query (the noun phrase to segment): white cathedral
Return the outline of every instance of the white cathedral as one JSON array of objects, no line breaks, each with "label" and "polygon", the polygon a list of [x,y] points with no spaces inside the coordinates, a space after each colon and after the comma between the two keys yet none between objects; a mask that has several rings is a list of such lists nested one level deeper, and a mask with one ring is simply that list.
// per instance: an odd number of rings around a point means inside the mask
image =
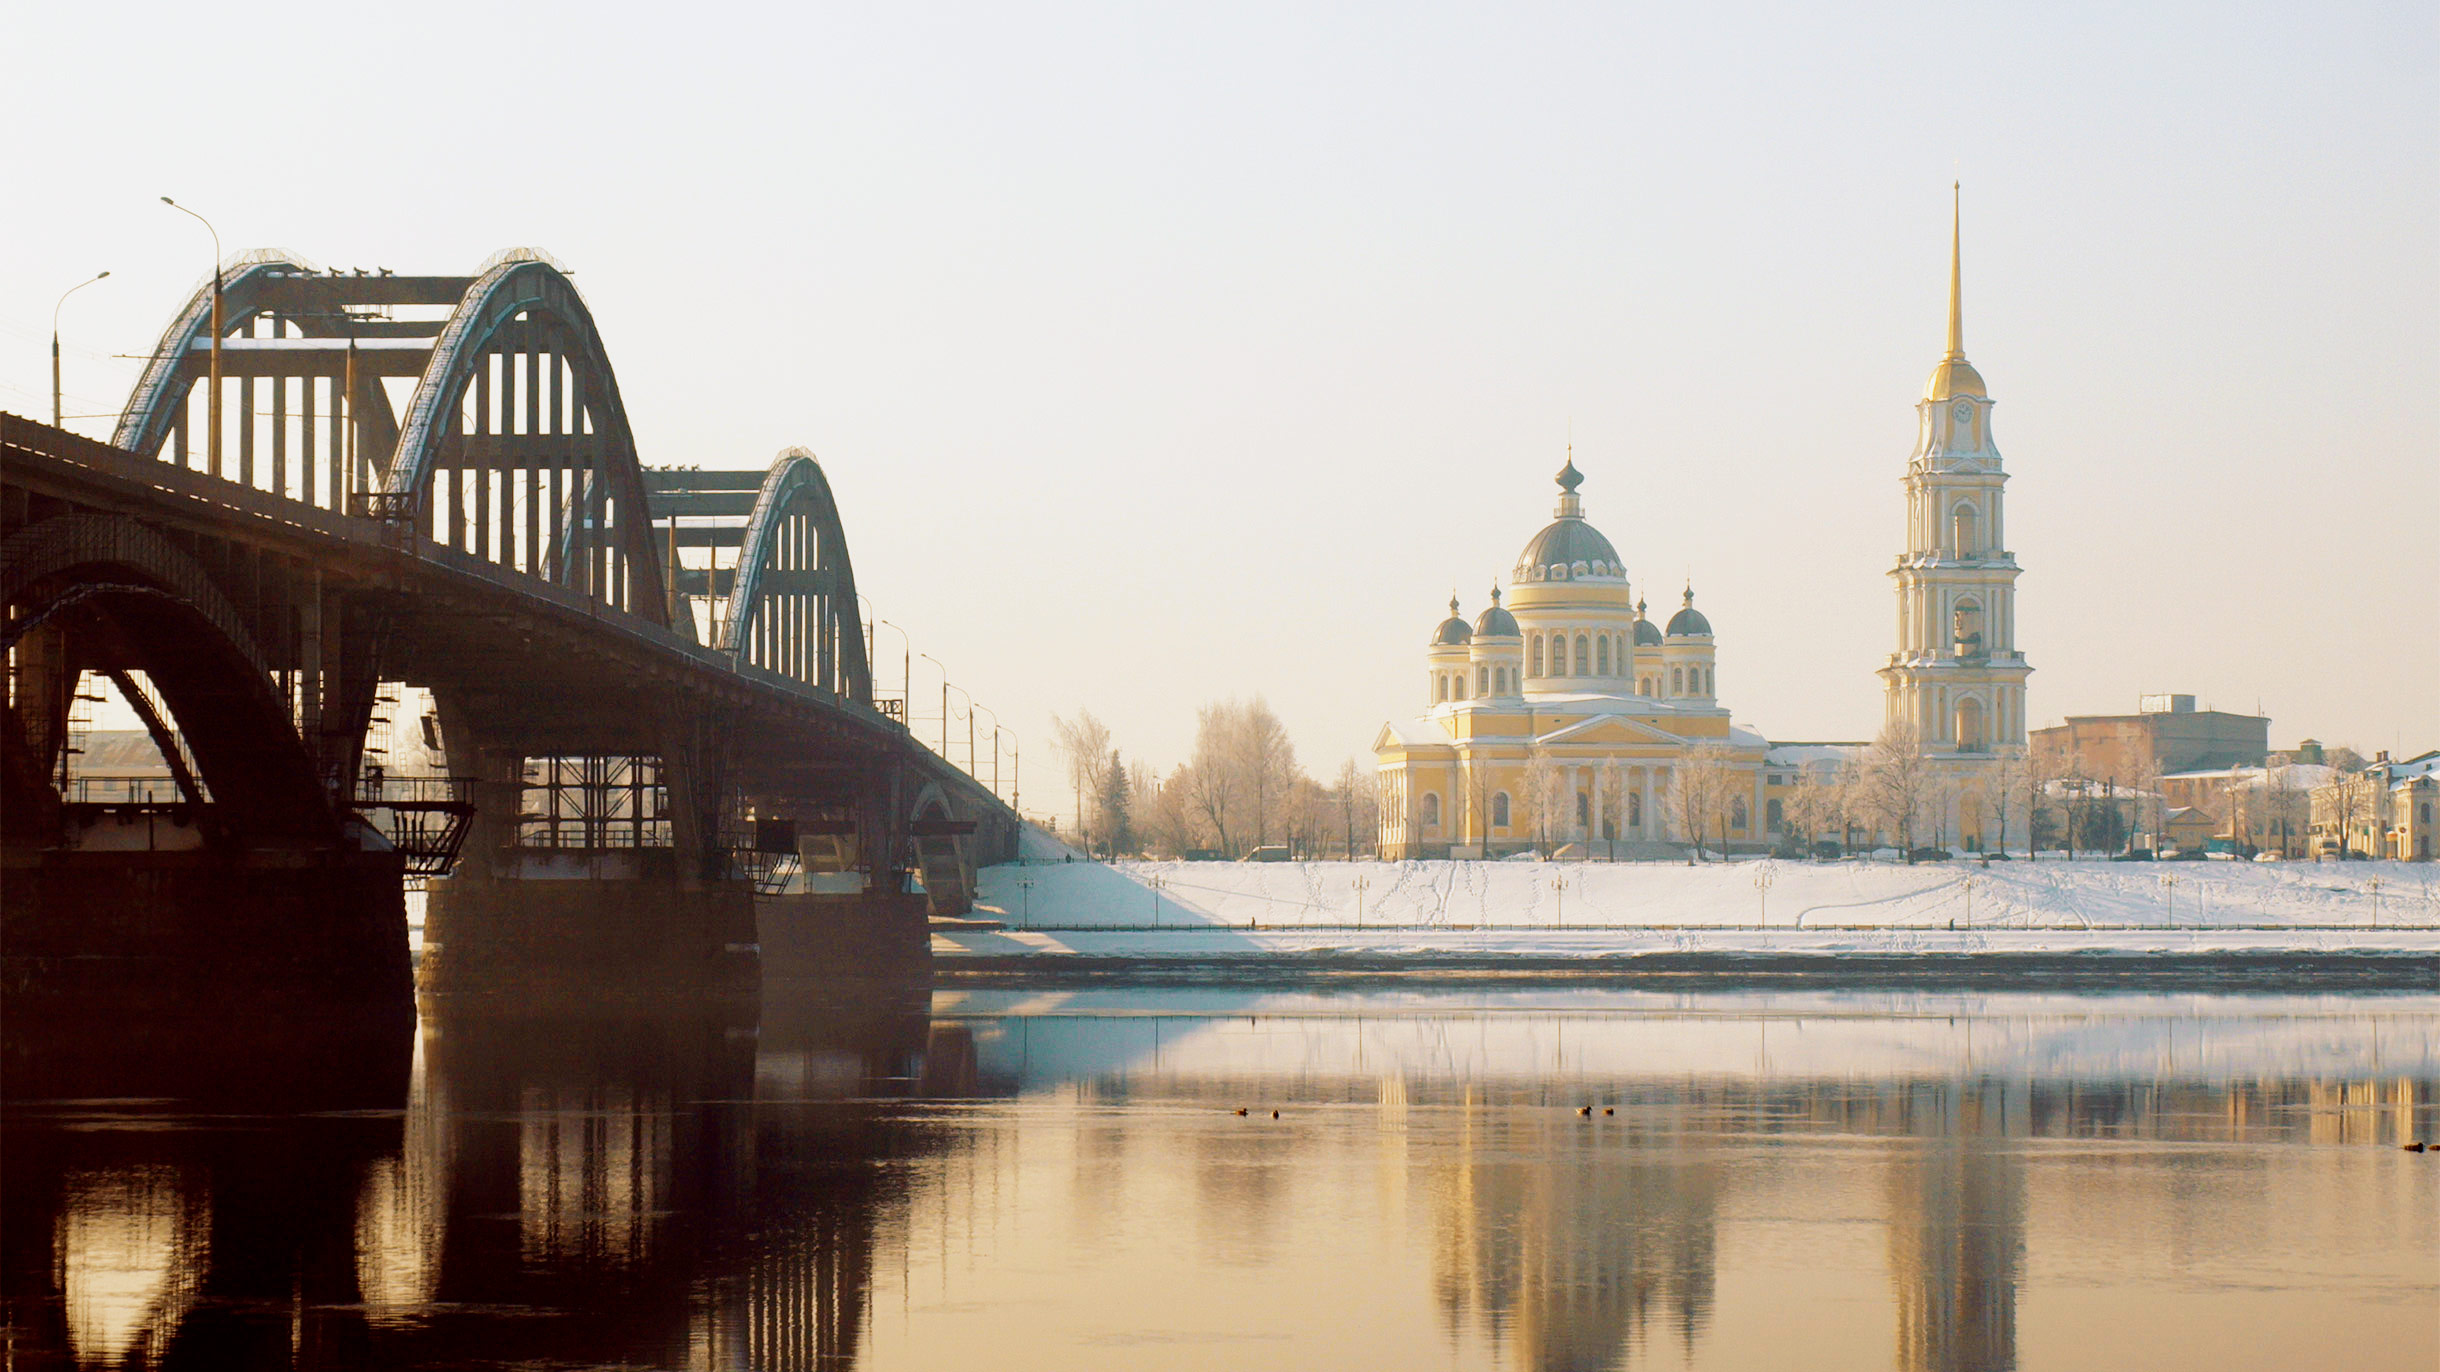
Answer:
[{"label": "white cathedral", "polygon": [[[1861,744],[1774,744],[1734,721],[1718,693],[1713,625],[1694,607],[1691,586],[1664,631],[1647,619],[1613,543],[1586,520],[1571,453],[1553,521],[1529,540],[1512,573],[1505,606],[1495,584],[1490,606],[1469,624],[1455,600],[1425,649],[1425,712],[1385,724],[1374,742],[1380,787],[1380,851],[1384,857],[1484,857],[1561,844],[1594,845],[1621,857],[1684,839],[1667,811],[1674,769],[1694,754],[1733,776],[1717,842],[1749,851],[1783,840],[1783,800],[1806,765],[1851,763]],[[1941,773],[1969,779],[2026,749],[2025,662],[2014,637],[2016,563],[2005,542],[2004,472],[1991,427],[1992,398],[1963,351],[1960,226],[1954,213],[1947,346],[1918,401],[1918,436],[1906,473],[1906,548],[1890,571],[1898,595],[1897,649],[1881,669],[1887,724],[1912,729]],[[1954,794],[1939,830],[1969,849],[2001,840],[1999,816]]]}]

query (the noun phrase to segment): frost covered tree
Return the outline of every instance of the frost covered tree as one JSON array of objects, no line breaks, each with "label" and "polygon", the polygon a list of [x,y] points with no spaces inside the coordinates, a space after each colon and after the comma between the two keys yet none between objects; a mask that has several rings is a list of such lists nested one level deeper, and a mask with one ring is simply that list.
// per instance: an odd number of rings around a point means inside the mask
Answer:
[{"label": "frost covered tree", "polygon": [[1522,794],[1518,799],[1526,810],[1525,820],[1535,834],[1537,846],[1547,853],[1553,834],[1564,831],[1564,818],[1559,809],[1561,802],[1562,776],[1555,762],[1546,751],[1536,748],[1530,753],[1522,778]]},{"label": "frost covered tree", "polygon": [[1061,754],[1075,799],[1076,835],[1089,847],[1095,826],[1090,823],[1087,811],[1097,797],[1099,777],[1111,749],[1110,731],[1088,710],[1079,710],[1073,718],[1052,717],[1053,745]]},{"label": "frost covered tree", "polygon": [[1677,839],[1692,845],[1689,863],[1705,855],[1705,834],[1716,828],[1721,832],[1723,855],[1728,817],[1733,798],[1736,773],[1731,768],[1729,751],[1715,743],[1705,742],[1688,749],[1671,769],[1668,793],[1669,819]]},{"label": "frost covered tree", "polygon": [[1876,823],[1898,838],[1898,846],[1912,863],[1917,820],[1936,787],[1933,768],[1918,731],[1903,723],[1893,723],[1885,727],[1868,750],[1862,764],[1863,800]]}]

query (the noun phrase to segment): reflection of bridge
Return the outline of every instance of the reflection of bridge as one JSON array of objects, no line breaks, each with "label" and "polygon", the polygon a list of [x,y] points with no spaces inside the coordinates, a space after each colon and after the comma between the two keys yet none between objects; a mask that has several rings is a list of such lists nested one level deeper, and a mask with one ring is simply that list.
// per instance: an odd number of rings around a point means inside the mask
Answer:
[{"label": "reflection of bridge", "polygon": [[[536,255],[505,254],[473,277],[343,276],[258,254],[194,297],[163,337],[108,446],[7,417],[1,528],[11,677],[4,764],[11,958],[95,952],[96,925],[64,912],[111,907],[123,949],[183,947],[161,904],[224,915],[238,902],[332,957],[331,938],[404,968],[396,889],[400,861],[438,866],[462,841],[464,856],[432,892],[426,973],[439,984],[474,984],[508,963],[715,986],[752,983],[755,890],[802,868],[821,878],[793,915],[920,952],[923,900],[904,894],[920,869],[933,906],[961,904],[975,867],[1014,845],[1014,812],[908,735],[901,701],[875,699],[842,521],[819,463],[793,448],[760,472],[644,469],[592,317],[563,272]],[[176,803],[108,808],[74,803],[72,707],[99,681],[111,683],[153,734],[180,792]],[[403,783],[367,748],[368,728],[399,683],[431,690],[449,777]],[[336,881],[382,906],[356,934],[320,910]]]}]

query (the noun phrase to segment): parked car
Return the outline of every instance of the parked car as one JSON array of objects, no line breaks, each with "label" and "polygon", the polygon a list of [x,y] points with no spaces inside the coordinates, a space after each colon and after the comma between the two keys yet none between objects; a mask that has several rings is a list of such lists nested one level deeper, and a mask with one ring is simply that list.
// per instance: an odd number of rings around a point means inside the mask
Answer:
[{"label": "parked car", "polygon": [[1844,847],[1838,841],[1824,840],[1813,843],[1811,847],[1811,856],[1818,860],[1836,860],[1844,855]]},{"label": "parked car", "polygon": [[1951,860],[1953,854],[1948,850],[1929,846],[1915,848],[1909,852],[1908,859],[1915,862]]},{"label": "parked car", "polygon": [[1252,850],[1240,861],[1249,862],[1286,862],[1291,860],[1290,851],[1286,845],[1263,845]]},{"label": "parked car", "polygon": [[2112,855],[2109,860],[2115,862],[2147,862],[2155,860],[2155,855],[2150,849],[2135,849]]}]

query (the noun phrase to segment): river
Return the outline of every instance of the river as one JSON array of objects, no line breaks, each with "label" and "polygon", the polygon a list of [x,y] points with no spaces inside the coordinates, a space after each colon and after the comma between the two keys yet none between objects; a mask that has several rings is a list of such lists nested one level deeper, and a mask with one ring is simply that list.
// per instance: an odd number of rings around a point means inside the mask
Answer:
[{"label": "river", "polygon": [[114,1047],[108,1025],[83,1030],[86,1052],[13,1059],[0,1182],[0,1278],[11,1367],[1249,1368],[2428,1368],[2440,1364],[2440,1154],[2400,1146],[2440,1135],[2440,995],[1972,993],[1819,989],[1676,994],[1559,982],[1477,986],[1383,982],[1286,988],[972,985],[870,998],[775,987],[757,1018],[646,1014],[543,1018],[430,1010],[390,1058]]}]

